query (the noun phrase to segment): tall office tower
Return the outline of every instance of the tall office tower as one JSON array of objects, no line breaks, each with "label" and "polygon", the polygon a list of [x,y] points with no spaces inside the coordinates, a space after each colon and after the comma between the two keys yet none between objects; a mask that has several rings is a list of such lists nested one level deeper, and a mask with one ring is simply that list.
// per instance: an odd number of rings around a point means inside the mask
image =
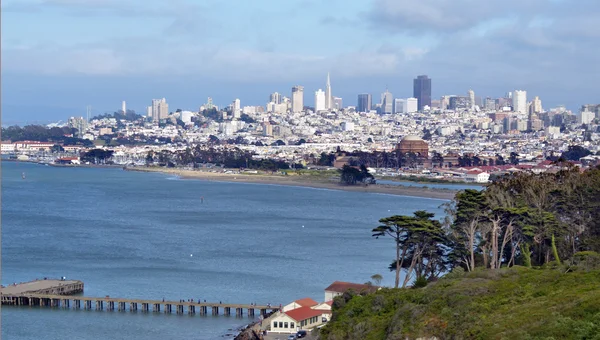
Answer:
[{"label": "tall office tower", "polygon": [[343,108],[343,99],[340,97],[333,97],[333,109],[340,110]]},{"label": "tall office tower", "polygon": [[470,109],[473,110],[475,110],[476,103],[475,100],[475,94],[473,90],[469,90],[468,92],[469,100]]},{"label": "tall office tower", "polygon": [[168,105],[165,98],[161,98],[163,99],[153,99],[152,102],[152,118],[153,122],[158,122],[163,119],[167,118],[169,112],[168,111]]},{"label": "tall office tower", "polygon": [[77,129],[77,134],[78,138],[82,138],[82,137],[85,132],[87,128],[87,120],[82,117],[70,117],[68,121],[68,125],[70,129],[71,128]]},{"label": "tall office tower", "polygon": [[270,102],[273,102],[275,104],[281,104],[281,95],[277,92],[275,92],[270,95]]},{"label": "tall office tower", "polygon": [[489,97],[488,96],[485,100],[484,107],[485,105],[485,109],[490,111],[496,109],[496,100]]},{"label": "tall office tower", "polygon": [[394,113],[407,113],[406,108],[406,100],[404,99],[397,98],[395,99],[394,100]]},{"label": "tall office tower", "polygon": [[152,106],[148,106],[147,109],[147,117],[150,118],[152,117]]},{"label": "tall office tower", "polygon": [[389,114],[393,113],[393,97],[391,93],[386,89],[386,90],[381,96],[382,113]]},{"label": "tall office tower", "polygon": [[234,118],[240,118],[241,116],[241,104],[240,99],[235,99],[232,103],[232,114]]},{"label": "tall office tower", "polygon": [[327,110],[330,110],[334,108],[333,99],[331,88],[330,77],[329,72],[327,75],[326,89],[325,92],[325,105]]},{"label": "tall office tower", "polygon": [[324,91],[320,89],[315,92],[315,110],[316,112],[320,111],[324,111],[326,108],[326,96]]},{"label": "tall office tower", "polygon": [[513,109],[514,112],[518,112],[524,114],[528,113],[527,110],[527,95],[526,91],[519,90],[515,90],[512,95],[512,99]]},{"label": "tall office tower", "polygon": [[431,98],[432,88],[431,79],[426,75],[419,75],[413,82],[413,97],[418,99],[418,110],[422,111],[425,106],[431,106]]},{"label": "tall office tower", "polygon": [[126,101],[122,101],[122,107],[121,109],[123,113],[126,113]]},{"label": "tall office tower", "polygon": [[292,112],[302,112],[303,110],[304,103],[303,102],[303,95],[304,87],[302,86],[294,86],[292,89],[292,101],[291,99],[292,107]]},{"label": "tall office tower", "polygon": [[543,112],[542,104],[541,99],[537,96],[536,96],[533,101],[531,107],[532,112],[537,114]]},{"label": "tall office tower", "polygon": [[358,96],[357,109],[358,112],[368,112],[371,110],[372,106],[372,98],[371,94],[367,94],[365,93],[363,94],[359,94]]},{"label": "tall office tower", "polygon": [[418,98],[408,98],[406,101],[406,112],[411,113],[419,111],[419,102]]}]

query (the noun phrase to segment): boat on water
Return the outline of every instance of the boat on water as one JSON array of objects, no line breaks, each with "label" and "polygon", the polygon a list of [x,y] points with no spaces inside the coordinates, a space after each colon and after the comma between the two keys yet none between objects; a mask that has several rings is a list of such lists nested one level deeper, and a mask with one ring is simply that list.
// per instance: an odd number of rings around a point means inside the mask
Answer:
[{"label": "boat on water", "polygon": [[27,178],[25,176],[25,172],[23,172],[22,175],[22,179],[23,179]]}]

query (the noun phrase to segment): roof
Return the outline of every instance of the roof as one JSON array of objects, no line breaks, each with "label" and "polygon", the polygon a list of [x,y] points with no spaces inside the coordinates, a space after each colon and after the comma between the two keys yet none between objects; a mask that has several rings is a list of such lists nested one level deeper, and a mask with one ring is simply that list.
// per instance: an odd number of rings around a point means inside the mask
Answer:
[{"label": "roof", "polygon": [[403,138],[402,137],[402,141],[421,141],[423,140],[419,137],[415,135],[408,135]]},{"label": "roof", "polygon": [[370,285],[353,283],[336,281],[326,288],[325,287],[325,291],[330,291],[334,292],[343,293],[351,289],[357,292],[365,291],[366,290],[372,292],[376,291],[380,287]]},{"label": "roof", "polygon": [[318,304],[319,303],[312,299],[307,297],[308,298],[305,298],[294,301],[297,304],[303,307],[310,307],[318,305]]},{"label": "roof", "polygon": [[323,314],[323,311],[319,310],[312,309],[309,307],[301,307],[296,309],[285,312],[286,315],[295,320],[298,322],[314,317],[319,316]]}]

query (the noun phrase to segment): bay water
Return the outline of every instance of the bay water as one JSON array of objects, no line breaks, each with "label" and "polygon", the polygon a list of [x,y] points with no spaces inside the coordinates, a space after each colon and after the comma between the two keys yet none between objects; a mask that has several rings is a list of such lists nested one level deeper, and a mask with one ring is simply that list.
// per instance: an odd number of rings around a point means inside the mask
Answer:
[{"label": "bay water", "polygon": [[[444,200],[288,186],[184,180],[164,174],[131,172],[113,168],[62,168],[29,163],[3,161],[2,167],[2,285],[46,277],[84,280],[86,296],[161,299],[197,299],[227,303],[285,304],[305,296],[323,302],[325,288],[335,280],[365,283],[375,273],[383,274],[383,285],[393,285],[394,274],[387,269],[395,254],[393,242],[388,239],[373,239],[370,232],[380,218],[398,214],[408,214],[421,209],[441,214]],[[231,338],[232,330],[252,322],[248,317],[148,314],[2,306],[2,339],[132,339],[169,338],[208,339]]]}]

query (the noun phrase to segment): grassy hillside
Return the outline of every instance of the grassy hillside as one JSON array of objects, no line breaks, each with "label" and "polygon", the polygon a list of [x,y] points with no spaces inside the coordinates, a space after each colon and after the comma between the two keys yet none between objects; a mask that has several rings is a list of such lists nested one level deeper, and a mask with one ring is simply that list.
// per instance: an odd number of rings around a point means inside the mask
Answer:
[{"label": "grassy hillside", "polygon": [[321,330],[320,338],[327,340],[356,339],[410,339],[435,337],[444,339],[600,339],[600,270],[565,272],[565,266],[558,269],[531,269],[517,266],[508,269],[475,271],[470,273],[452,273],[424,288],[412,289],[384,289],[373,295],[353,296],[347,293],[335,301],[332,321]]}]

